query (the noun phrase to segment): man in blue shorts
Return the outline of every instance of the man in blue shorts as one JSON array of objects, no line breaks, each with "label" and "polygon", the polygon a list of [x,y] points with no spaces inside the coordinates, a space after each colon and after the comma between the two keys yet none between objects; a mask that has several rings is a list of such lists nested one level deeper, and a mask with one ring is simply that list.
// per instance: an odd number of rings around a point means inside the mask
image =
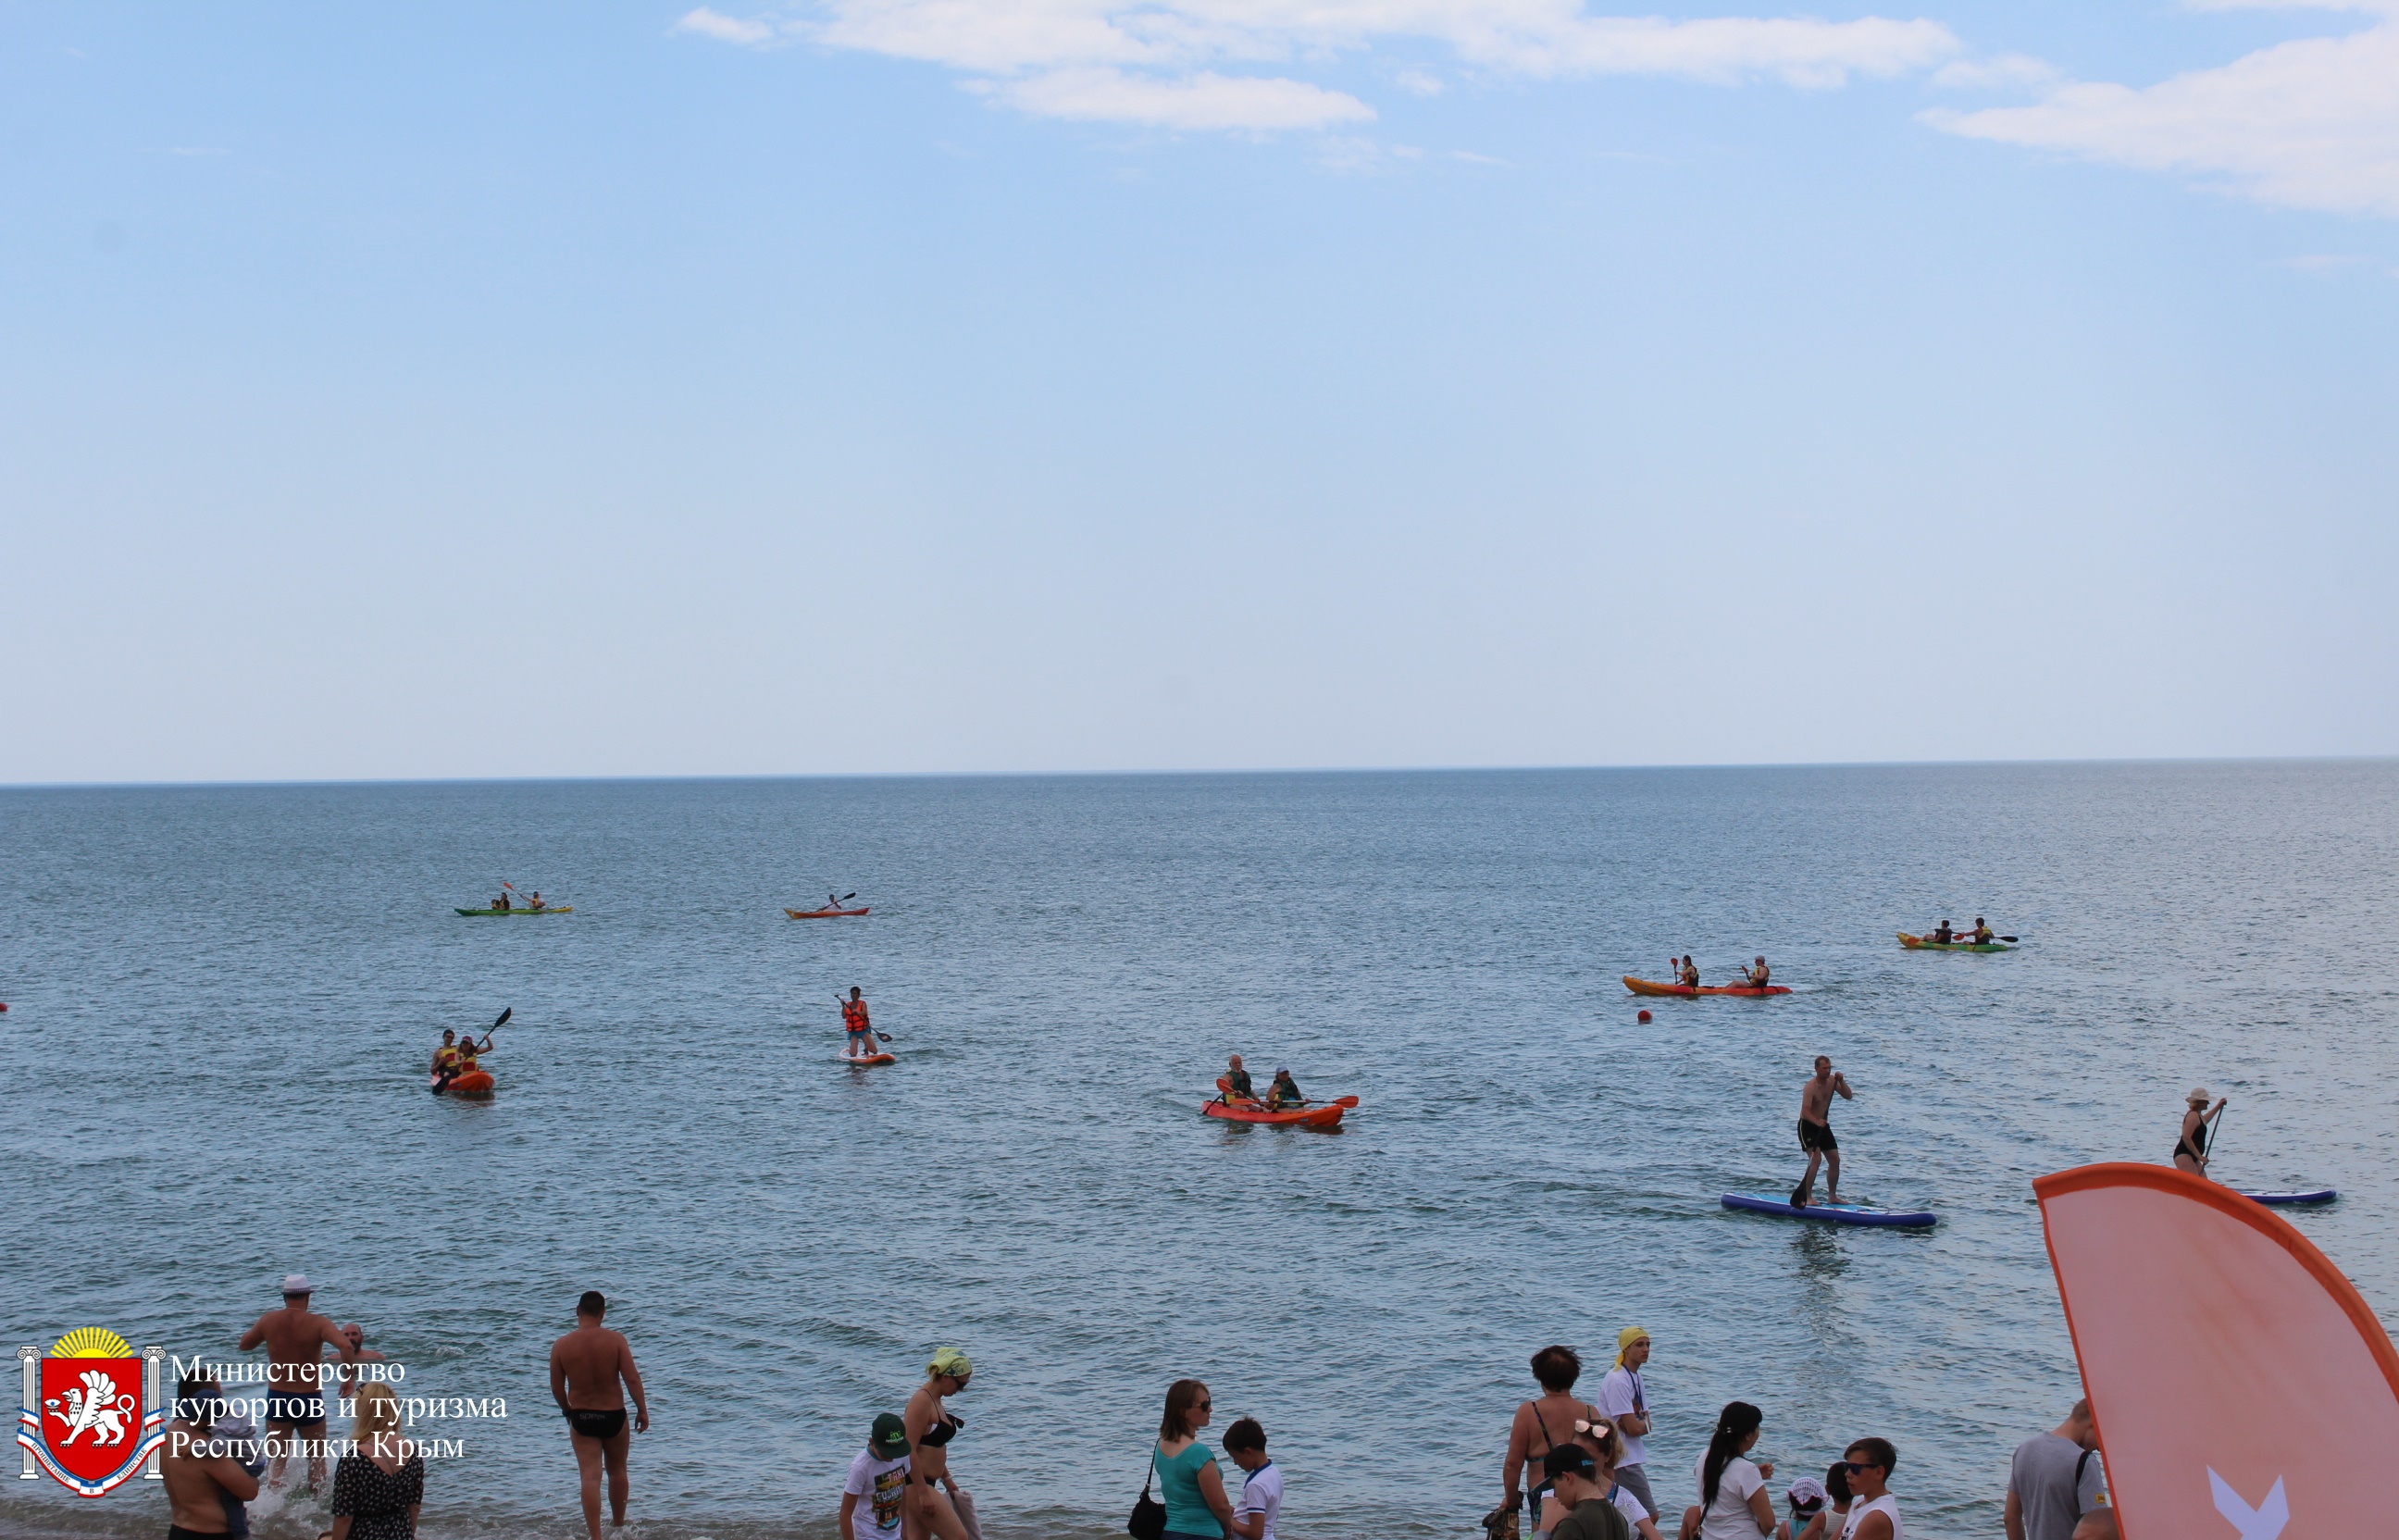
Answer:
[{"label": "man in blue shorts", "polygon": [[282,1308],[263,1314],[239,1340],[239,1350],[249,1353],[264,1344],[269,1356],[265,1428],[269,1457],[267,1487],[280,1489],[293,1438],[310,1442],[305,1489],[315,1491],[324,1477],[327,1413],[322,1391],[327,1379],[324,1348],[346,1354],[351,1345],[329,1318],[309,1310],[312,1286],[305,1275],[291,1274],[281,1280]]}]

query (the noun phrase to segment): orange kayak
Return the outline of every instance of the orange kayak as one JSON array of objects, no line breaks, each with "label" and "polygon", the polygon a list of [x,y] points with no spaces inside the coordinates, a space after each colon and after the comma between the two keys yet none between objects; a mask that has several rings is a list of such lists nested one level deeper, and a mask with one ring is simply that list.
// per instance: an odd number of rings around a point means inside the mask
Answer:
[{"label": "orange kayak", "polygon": [[786,909],[785,912],[791,919],[801,919],[863,916],[870,912],[870,907],[862,906],[855,909],[825,908],[806,911]]},{"label": "orange kayak", "polygon": [[1339,1123],[1346,1109],[1341,1103],[1335,1103],[1293,1112],[1267,1112],[1263,1107],[1233,1105],[1212,1100],[1200,1108],[1204,1115],[1225,1120],[1246,1123],[1330,1128]]},{"label": "orange kayak", "polygon": [[[495,1083],[492,1074],[479,1069],[456,1077],[451,1081],[443,1094],[474,1099],[488,1098],[493,1095]],[[430,1080],[431,1087],[439,1088],[440,1081],[438,1074]]]},{"label": "orange kayak", "polygon": [[1792,993],[1788,986],[1769,985],[1763,989],[1747,986],[1689,986],[1647,980],[1624,975],[1622,980],[1630,992],[1637,995],[1690,997],[1695,995],[1759,997]]}]

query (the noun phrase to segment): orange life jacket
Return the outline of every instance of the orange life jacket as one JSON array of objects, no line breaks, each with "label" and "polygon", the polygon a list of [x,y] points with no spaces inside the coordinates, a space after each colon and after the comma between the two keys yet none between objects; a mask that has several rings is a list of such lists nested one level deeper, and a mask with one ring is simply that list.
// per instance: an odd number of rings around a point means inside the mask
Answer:
[{"label": "orange life jacket", "polygon": [[841,1007],[845,1029],[850,1032],[864,1032],[869,1030],[867,1008],[862,999],[852,999],[843,1003]]}]

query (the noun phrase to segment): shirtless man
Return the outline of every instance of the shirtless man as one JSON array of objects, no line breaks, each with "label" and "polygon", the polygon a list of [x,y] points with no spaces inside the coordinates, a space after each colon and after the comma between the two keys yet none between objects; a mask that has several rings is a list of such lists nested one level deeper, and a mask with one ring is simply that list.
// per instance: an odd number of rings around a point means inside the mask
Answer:
[{"label": "shirtless man", "polygon": [[601,1292],[586,1291],[577,1303],[576,1329],[554,1342],[549,1365],[552,1395],[570,1425],[572,1445],[580,1471],[581,1503],[590,1540],[600,1540],[600,1487],[603,1462],[607,1474],[613,1524],[623,1525],[630,1490],[627,1460],[630,1438],[624,1411],[624,1392],[630,1390],[636,1410],[631,1431],[646,1432],[650,1422],[644,1387],[625,1336],[602,1325],[606,1306]]},{"label": "shirtless man", "polygon": [[339,1330],[346,1344],[337,1362],[338,1395],[341,1405],[336,1412],[346,1417],[356,1416],[353,1406],[364,1377],[358,1368],[362,1362],[386,1362],[386,1356],[378,1351],[364,1348],[365,1334],[361,1326],[354,1322],[342,1325]]},{"label": "shirtless man", "polygon": [[1797,1129],[1800,1145],[1808,1155],[1807,1173],[1794,1190],[1791,1201],[1796,1209],[1808,1206],[1820,1161],[1825,1162],[1827,1171],[1826,1203],[1837,1203],[1840,1163],[1838,1149],[1829,1124],[1829,1106],[1833,1095],[1853,1100],[1853,1093],[1844,1075],[1833,1072],[1830,1058],[1819,1055],[1814,1061],[1814,1074],[1804,1083]]},{"label": "shirtless man", "polygon": [[[270,1457],[267,1487],[278,1490],[283,1484],[291,1438],[295,1434],[312,1442],[305,1490],[316,1491],[324,1476],[327,1419],[323,1392],[326,1377],[322,1351],[326,1346],[346,1353],[351,1345],[330,1319],[308,1309],[313,1287],[304,1276],[293,1273],[282,1280],[283,1307],[264,1314],[239,1339],[239,1350],[250,1353],[264,1344],[269,1355],[266,1431]],[[280,1428],[285,1436],[279,1442],[275,1435]]]},{"label": "shirtless man", "polygon": [[1765,957],[1759,954],[1755,960],[1755,966],[1742,969],[1745,982],[1751,987],[1762,990],[1768,988],[1770,980],[1770,969]]},{"label": "shirtless man", "polygon": [[237,1505],[257,1498],[259,1482],[242,1466],[232,1448],[212,1436],[220,1386],[211,1380],[190,1376],[178,1386],[175,1420],[168,1425],[159,1467],[170,1504],[170,1525],[167,1540],[197,1540],[199,1536],[228,1535],[227,1499]]}]

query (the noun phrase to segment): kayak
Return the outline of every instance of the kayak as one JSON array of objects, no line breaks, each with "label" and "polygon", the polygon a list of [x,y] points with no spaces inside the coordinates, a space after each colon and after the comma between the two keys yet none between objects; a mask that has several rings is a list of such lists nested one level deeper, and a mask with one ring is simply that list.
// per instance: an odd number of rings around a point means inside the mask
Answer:
[{"label": "kayak", "polygon": [[1218,1101],[1212,1101],[1203,1104],[1201,1111],[1207,1116],[1241,1123],[1328,1128],[1335,1127],[1340,1122],[1346,1109],[1342,1104],[1335,1103],[1293,1112],[1269,1112],[1261,1107],[1239,1107]]},{"label": "kayak", "polygon": [[1898,934],[1898,939],[1904,948],[1911,950],[1935,950],[1979,952],[1997,952],[2015,950],[2015,945],[2002,942],[1978,943],[1968,941],[1939,942],[1926,938],[1903,932]]},{"label": "kayak", "polygon": [[428,1088],[436,1090],[437,1094],[445,1094],[470,1099],[488,1099],[494,1094],[495,1081],[493,1074],[479,1069],[458,1076],[451,1081],[445,1091],[441,1089],[440,1076],[436,1074],[429,1076]]},{"label": "kayak", "polygon": [[547,906],[540,909],[520,907],[503,910],[495,908],[458,908],[454,912],[461,916],[473,917],[495,916],[526,916],[572,913],[572,906]]},{"label": "kayak", "polygon": [[862,906],[855,909],[825,908],[805,911],[789,909],[785,910],[787,916],[794,920],[818,918],[863,916],[870,912],[870,907]]},{"label": "kayak", "polygon": [[861,1067],[895,1063],[895,1056],[888,1050],[863,1055],[853,1055],[845,1049],[837,1054],[838,1060],[845,1064]]},{"label": "kayak", "polygon": [[1792,993],[1790,987],[1770,984],[1762,989],[1745,985],[1734,986],[1689,986],[1651,981],[1624,975],[1622,980],[1628,990],[1637,995],[1690,997],[1695,995],[1716,996],[1720,995],[1755,997]]},{"label": "kayak", "polygon": [[2324,1189],[2264,1192],[2239,1192],[2240,1196],[2267,1206],[2303,1206],[2324,1204],[2335,1201],[2338,1196],[2338,1189]]},{"label": "kayak", "polygon": [[1931,1211],[1902,1211],[1866,1205],[1811,1203],[1803,1209],[1793,1205],[1786,1198],[1764,1194],[1727,1193],[1720,1199],[1723,1208],[1792,1218],[1863,1226],[1924,1228],[1935,1225],[1938,1217]]}]

